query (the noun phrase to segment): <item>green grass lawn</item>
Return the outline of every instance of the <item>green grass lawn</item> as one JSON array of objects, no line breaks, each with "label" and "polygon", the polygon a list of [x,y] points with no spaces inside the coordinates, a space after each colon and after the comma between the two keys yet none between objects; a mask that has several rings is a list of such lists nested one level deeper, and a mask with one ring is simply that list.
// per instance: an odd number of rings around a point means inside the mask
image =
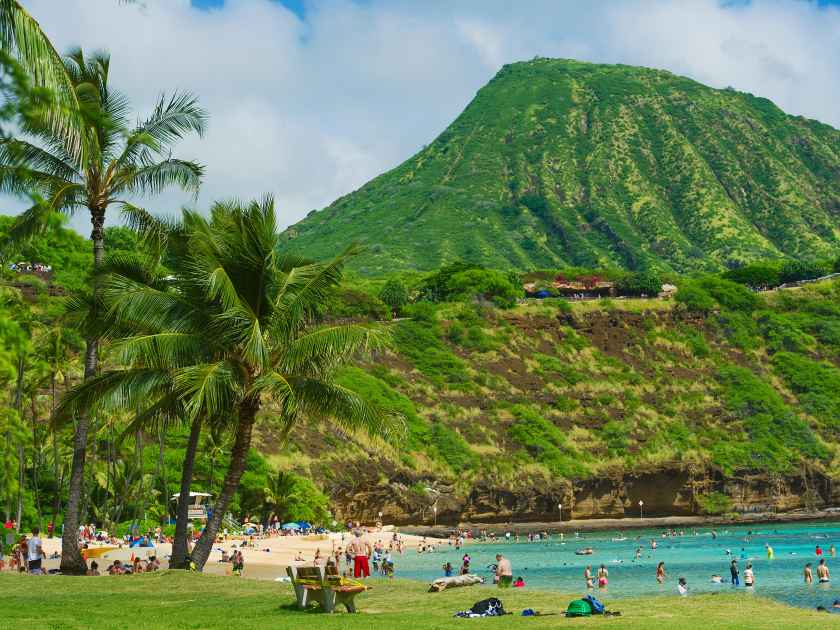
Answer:
[{"label": "green grass lawn", "polygon": [[403,580],[372,580],[373,590],[357,598],[360,614],[337,613],[332,615],[296,610],[291,586],[272,582],[165,571],[156,574],[95,578],[0,576],[0,628],[271,628],[280,629],[315,628],[401,630],[465,627],[494,627],[551,628],[562,626],[621,629],[766,628],[840,627],[840,616],[788,607],[759,597],[727,594],[682,598],[673,596],[606,601],[609,608],[621,611],[622,617],[570,619],[555,615],[542,618],[507,617],[478,620],[452,619],[452,613],[488,596],[500,596],[507,609],[518,613],[527,606],[543,612],[560,613],[573,596],[529,589],[502,591],[489,587],[468,587],[436,594],[427,593],[424,584]]}]

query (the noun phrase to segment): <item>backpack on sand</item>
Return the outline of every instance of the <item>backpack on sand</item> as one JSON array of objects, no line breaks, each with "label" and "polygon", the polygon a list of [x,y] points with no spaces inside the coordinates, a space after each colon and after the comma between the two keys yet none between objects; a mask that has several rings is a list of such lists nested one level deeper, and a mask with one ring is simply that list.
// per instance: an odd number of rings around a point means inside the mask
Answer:
[{"label": "backpack on sand", "polygon": [[598,615],[605,613],[605,606],[598,599],[591,595],[588,595],[582,599],[588,602],[592,610],[592,614]]}]

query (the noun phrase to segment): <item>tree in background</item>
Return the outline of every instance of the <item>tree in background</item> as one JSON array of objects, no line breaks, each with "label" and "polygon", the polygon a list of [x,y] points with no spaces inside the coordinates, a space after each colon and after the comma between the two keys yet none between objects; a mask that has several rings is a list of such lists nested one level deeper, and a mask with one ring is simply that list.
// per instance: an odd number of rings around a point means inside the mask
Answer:
[{"label": "tree in background", "polygon": [[393,315],[397,315],[408,302],[409,297],[407,289],[403,283],[396,279],[389,279],[382,288],[379,294],[379,299],[391,308]]},{"label": "tree in background", "polygon": [[[89,213],[92,226],[93,260],[94,271],[103,264],[104,257],[104,225],[108,208],[115,204],[125,206],[136,196],[155,194],[170,186],[197,192],[204,169],[199,164],[170,157],[171,145],[189,133],[203,134],[207,115],[191,94],[176,94],[169,98],[162,96],[150,117],[135,127],[130,126],[128,100],[109,85],[109,57],[105,52],[86,56],[77,48],[65,58],[63,68],[76,100],[61,112],[73,120],[64,125],[56,124],[54,108],[44,108],[22,120],[20,138],[0,140],[0,191],[10,194],[36,196],[36,203],[18,217],[8,234],[8,242],[20,242],[46,230],[56,213],[71,215],[81,208]],[[62,572],[83,573],[87,568],[78,549],[77,534],[89,423],[85,415],[77,420],[62,550]],[[96,375],[98,338],[93,336],[86,339],[85,379]],[[92,290],[94,309],[98,299],[98,285],[94,279]],[[77,129],[80,120],[81,135],[70,133]]]},{"label": "tree in background", "polygon": [[616,284],[617,289],[621,295],[639,296],[656,297],[661,290],[662,284],[662,278],[657,272],[649,270],[648,271],[632,272],[627,274],[620,278]]},{"label": "tree in background", "polygon": [[167,241],[167,265],[171,274],[152,283],[114,272],[103,279],[103,297],[114,331],[132,329],[132,334],[115,334],[115,348],[125,368],[106,371],[78,386],[62,400],[57,415],[65,419],[106,406],[143,407],[172,394],[183,404],[187,418],[228,416],[234,420],[234,438],[228,468],[210,520],[191,557],[199,569],[203,566],[242,477],[258,412],[265,408],[280,425],[282,440],[299,420],[330,420],[349,430],[365,430],[371,434],[387,437],[403,427],[402,417],[371,404],[335,382],[335,371],[359,352],[381,346],[385,340],[381,329],[365,325],[310,326],[310,318],[317,305],[338,287],[349,251],[328,263],[314,263],[277,252],[277,229],[273,200],[267,198],[258,203],[215,203],[209,219],[185,210],[181,225],[161,232],[160,223],[138,212],[135,220]]}]

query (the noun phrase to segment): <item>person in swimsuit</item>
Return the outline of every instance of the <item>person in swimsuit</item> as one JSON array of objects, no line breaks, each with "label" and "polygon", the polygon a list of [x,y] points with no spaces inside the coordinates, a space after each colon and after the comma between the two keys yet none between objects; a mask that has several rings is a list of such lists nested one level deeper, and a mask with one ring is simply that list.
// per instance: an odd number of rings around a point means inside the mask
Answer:
[{"label": "person in swimsuit", "polygon": [[661,584],[664,583],[666,575],[665,574],[665,562],[661,562],[657,565],[656,572],[656,578],[657,582]]},{"label": "person in swimsuit", "polygon": [[811,567],[811,563],[807,563],[804,568],[804,572],[803,572],[805,584],[811,585],[813,581],[813,575]]},{"label": "person in swimsuit", "polygon": [[593,589],[594,587],[592,571],[592,565],[587,565],[584,572],[584,576],[586,584],[586,589]]},{"label": "person in swimsuit", "polygon": [[597,574],[598,582],[598,587],[603,589],[607,587],[608,583],[608,571],[606,567],[602,564],[599,569]]},{"label": "person in swimsuit", "polygon": [[744,572],[744,581],[745,587],[754,587],[754,574],[751,563],[748,563]]},{"label": "person in swimsuit", "polygon": [[824,558],[821,558],[818,565],[817,570],[817,575],[819,583],[826,583],[830,582],[830,573]]}]

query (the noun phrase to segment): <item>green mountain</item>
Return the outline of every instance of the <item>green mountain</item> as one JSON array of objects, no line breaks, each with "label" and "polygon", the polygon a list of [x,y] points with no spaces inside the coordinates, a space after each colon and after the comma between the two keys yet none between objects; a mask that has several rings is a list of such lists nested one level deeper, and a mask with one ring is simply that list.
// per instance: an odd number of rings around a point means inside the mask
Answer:
[{"label": "green mountain", "polygon": [[816,121],[787,115],[767,99],[729,89],[717,90],[665,71],[619,65],[599,65],[567,60],[540,59],[504,66],[442,134],[406,162],[295,225],[285,233],[293,249],[324,258],[353,241],[369,246],[356,265],[371,275],[396,269],[431,269],[458,258],[498,268],[532,269],[568,266],[717,270],[752,260],[775,257],[834,258],[840,251],[840,131]]}]

